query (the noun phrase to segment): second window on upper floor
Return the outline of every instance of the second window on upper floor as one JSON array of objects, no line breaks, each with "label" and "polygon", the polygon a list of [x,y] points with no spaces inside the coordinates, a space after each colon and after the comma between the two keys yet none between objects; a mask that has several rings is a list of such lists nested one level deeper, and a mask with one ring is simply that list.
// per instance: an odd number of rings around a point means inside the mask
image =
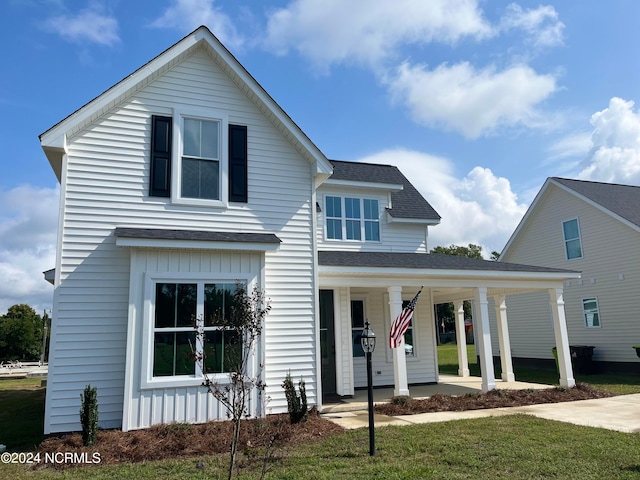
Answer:
[{"label": "second window on upper floor", "polygon": [[568,260],[582,258],[582,250],[580,230],[578,219],[574,219],[563,222],[563,233],[566,257]]},{"label": "second window on upper floor", "polygon": [[380,241],[379,200],[354,197],[325,196],[326,226],[326,239],[336,240],[367,241],[375,242]]}]

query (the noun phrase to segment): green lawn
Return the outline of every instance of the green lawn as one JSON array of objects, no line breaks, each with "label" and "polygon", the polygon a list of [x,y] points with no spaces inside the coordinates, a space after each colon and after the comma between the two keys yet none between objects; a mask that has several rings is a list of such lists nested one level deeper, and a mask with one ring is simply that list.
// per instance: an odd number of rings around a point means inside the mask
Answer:
[{"label": "green lawn", "polygon": [[[575,375],[576,382],[586,383],[611,392],[616,395],[640,393],[640,377],[633,375],[594,374],[590,375]],[[553,370],[532,369],[524,368],[516,368],[514,372],[517,380],[527,382],[554,385],[558,384],[559,376],[557,372]],[[440,373],[457,375],[458,368],[457,345],[450,343],[438,346],[438,360]],[[475,376],[480,376],[480,371],[477,361],[474,345],[467,345],[467,349],[470,373]],[[496,377],[500,376],[501,371],[498,367]]]},{"label": "green lawn", "polygon": [[[640,434],[625,434],[602,429],[583,427],[524,416],[498,417],[401,427],[376,428],[377,455],[371,459],[368,454],[368,433],[366,429],[348,432],[319,442],[299,444],[285,452],[279,452],[267,478],[278,479],[365,479],[373,478],[396,479],[525,479],[574,478],[582,480],[597,479],[625,479],[640,478]],[[75,468],[60,473],[47,469],[32,470],[22,465],[0,463],[0,477],[15,480],[42,479],[106,479],[135,478],[139,480],[163,478],[187,479],[216,478],[223,473],[228,458],[224,455],[179,460],[166,460],[142,464]],[[39,387],[39,380],[0,380],[0,442],[9,445],[11,451],[28,451],[42,439],[44,389]],[[604,388],[640,391],[640,387],[630,376],[584,376],[597,382],[592,383]],[[454,346],[446,345],[439,348],[441,370],[457,373],[457,354]],[[244,469],[241,478],[259,478],[258,465]],[[531,381],[545,383],[542,372],[532,371]],[[196,461],[204,462],[205,469],[196,469]],[[472,349],[468,358],[474,363],[475,357]],[[525,374],[517,371],[515,376],[522,378]],[[554,372],[553,377],[550,383],[557,381]]]}]

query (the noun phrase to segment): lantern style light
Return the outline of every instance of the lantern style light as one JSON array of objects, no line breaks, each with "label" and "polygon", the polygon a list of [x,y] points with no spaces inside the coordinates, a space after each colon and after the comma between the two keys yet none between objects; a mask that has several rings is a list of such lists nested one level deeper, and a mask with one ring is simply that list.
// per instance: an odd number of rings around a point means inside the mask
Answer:
[{"label": "lantern style light", "polygon": [[374,332],[370,327],[369,321],[365,321],[365,327],[361,334],[361,344],[362,348],[365,353],[371,353],[375,350],[376,342],[376,336]]},{"label": "lantern style light", "polygon": [[375,455],[374,417],[373,394],[372,369],[372,354],[375,348],[376,342],[376,337],[367,320],[361,335],[361,345],[363,350],[366,354],[367,378],[368,394],[368,408],[369,430],[369,443],[370,457]]}]

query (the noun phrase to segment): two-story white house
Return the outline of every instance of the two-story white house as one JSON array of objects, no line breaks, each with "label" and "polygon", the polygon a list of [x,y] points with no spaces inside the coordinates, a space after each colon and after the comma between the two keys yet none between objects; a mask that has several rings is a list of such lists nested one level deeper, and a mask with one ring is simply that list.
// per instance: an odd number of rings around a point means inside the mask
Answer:
[{"label": "two-story white house", "polygon": [[[221,328],[207,322],[211,311],[227,308],[237,281],[263,290],[271,305],[260,342],[252,356],[254,369],[260,365],[267,387],[264,397],[254,395],[250,409],[254,416],[286,411],[286,400],[281,385],[286,374],[305,379],[310,403],[322,408],[323,394],[351,395],[366,382],[362,354],[357,338],[367,318],[380,339],[373,358],[375,385],[393,385],[397,394],[409,394],[409,384],[439,381],[432,305],[445,301],[474,300],[485,391],[495,387],[488,311],[490,298],[495,299],[501,345],[509,340],[505,296],[522,291],[543,291],[552,310],[561,365],[560,382],[568,387],[574,384],[568,352],[562,295],[563,281],[580,276],[572,271],[427,254],[428,232],[441,218],[396,167],[329,160],[205,26],[201,27],[40,135],[41,145],[61,185],[56,268],[47,273],[55,285],[44,433],[79,430],[79,394],[88,383],[98,388],[101,428],[137,429],[164,422],[198,422],[227,418],[221,407],[201,386],[202,378],[189,351],[194,337],[193,318],[204,319],[209,374],[225,379],[224,348],[230,342]],[[404,348],[390,349],[386,340],[392,320],[423,285]],[[503,348],[503,379],[514,379],[508,348]],[[460,374],[469,374],[462,346]]]}]

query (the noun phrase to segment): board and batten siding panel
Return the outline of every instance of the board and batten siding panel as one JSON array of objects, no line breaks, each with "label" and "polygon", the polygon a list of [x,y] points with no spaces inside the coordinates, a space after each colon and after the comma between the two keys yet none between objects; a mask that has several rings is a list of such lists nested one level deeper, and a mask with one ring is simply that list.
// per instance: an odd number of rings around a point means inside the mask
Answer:
[{"label": "board and batten siding panel", "polygon": [[[143,332],[143,325],[146,320],[143,315],[144,289],[144,276],[166,273],[169,278],[173,274],[203,274],[210,275],[212,280],[231,282],[245,278],[258,284],[263,267],[263,254],[254,252],[187,251],[181,250],[137,249],[132,256],[132,281],[137,283],[135,298],[136,308],[133,345],[141,345],[146,339]],[[200,423],[212,420],[226,419],[226,409],[201,385],[158,388],[140,388],[144,360],[140,348],[133,353],[134,359],[131,382],[133,386],[125,426],[126,430],[145,428],[155,424],[176,422],[189,423]],[[253,394],[251,401],[251,412],[255,415],[258,404],[257,395]]]},{"label": "board and batten siding panel", "polygon": [[[86,342],[92,343],[94,355],[89,363],[81,354],[51,360],[48,391],[48,415],[47,434],[78,429],[79,392],[66,389],[79,378],[97,386],[100,403],[101,427],[116,427],[122,424],[125,349],[129,303],[129,250],[115,246],[114,231],[115,227],[135,227],[275,233],[282,241],[279,251],[267,253],[264,289],[274,305],[267,324],[267,343],[280,347],[278,336],[289,328],[303,333],[295,347],[302,353],[298,360],[306,366],[297,368],[315,376],[315,355],[307,352],[315,350],[312,216],[316,209],[311,204],[313,183],[312,169],[292,145],[202,50],[198,50],[124,101],[69,138],[63,199],[62,246],[59,255],[61,284],[56,288],[57,306],[54,345],[54,354],[71,347],[72,342],[65,340],[65,335],[87,332]],[[210,208],[172,204],[170,199],[149,197],[149,159],[151,115],[172,115],[173,108],[190,107],[228,113],[229,122],[248,125],[248,178],[249,200],[247,204],[231,204],[226,208]],[[266,368],[272,389],[285,375],[286,353],[274,351]],[[120,348],[102,348],[100,335],[105,327],[122,340]],[[106,379],[121,378],[121,384],[103,383]],[[316,386],[310,381],[311,399]],[[283,401],[274,402],[281,410]]]},{"label": "board and batten siding panel", "polygon": [[[633,362],[638,360],[631,346],[640,343],[640,323],[633,314],[640,310],[640,247],[640,236],[638,232],[579,198],[551,185],[530,218],[526,231],[521,232],[505,257],[506,261],[570,269],[580,271],[583,278],[564,283],[565,310],[570,345],[586,345],[595,346],[594,361]],[[584,256],[580,259],[566,260],[562,232],[562,222],[578,217]],[[586,328],[582,310],[582,298],[598,298],[601,328]],[[535,353],[535,358],[552,358],[547,342],[543,343],[544,337],[540,334],[529,339],[534,345],[526,347],[531,354]],[[531,321],[532,315],[524,314],[515,321],[519,323]],[[512,344],[513,348],[525,348],[523,344]],[[551,320],[540,320],[547,327]]]},{"label": "board and batten siding panel", "polygon": [[[389,223],[386,211],[389,200],[388,195],[356,188],[347,189],[344,187],[322,186],[318,191],[317,197],[321,212],[316,212],[317,217],[316,238],[319,250],[344,250],[353,251],[427,253],[427,226],[423,225],[402,223]],[[376,242],[344,240],[333,240],[327,239],[325,234],[326,220],[326,209],[325,196],[332,196],[374,199],[378,199],[379,211],[380,241]]]}]

